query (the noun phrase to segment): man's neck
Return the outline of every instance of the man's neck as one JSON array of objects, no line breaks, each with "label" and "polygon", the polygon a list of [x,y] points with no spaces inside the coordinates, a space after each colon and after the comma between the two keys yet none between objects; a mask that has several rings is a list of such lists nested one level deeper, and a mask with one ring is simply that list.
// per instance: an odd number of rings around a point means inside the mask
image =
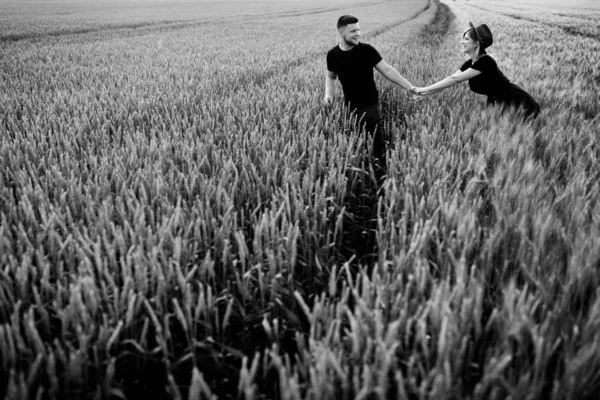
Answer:
[{"label": "man's neck", "polygon": [[351,50],[356,47],[356,45],[350,44],[344,41],[341,41],[339,45],[340,49],[344,51],[348,51]]}]

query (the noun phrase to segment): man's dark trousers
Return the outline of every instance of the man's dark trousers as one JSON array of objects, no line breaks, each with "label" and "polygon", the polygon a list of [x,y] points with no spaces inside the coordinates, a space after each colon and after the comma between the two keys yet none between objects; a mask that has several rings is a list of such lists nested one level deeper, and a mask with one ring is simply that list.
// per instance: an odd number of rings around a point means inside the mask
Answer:
[{"label": "man's dark trousers", "polygon": [[372,138],[373,142],[372,153],[371,152],[372,159],[371,159],[376,181],[379,187],[383,182],[383,179],[386,173],[386,157],[387,145],[380,111],[379,104],[374,104],[369,106],[359,107],[351,107],[350,109],[356,118],[360,128],[365,130],[368,136]]}]

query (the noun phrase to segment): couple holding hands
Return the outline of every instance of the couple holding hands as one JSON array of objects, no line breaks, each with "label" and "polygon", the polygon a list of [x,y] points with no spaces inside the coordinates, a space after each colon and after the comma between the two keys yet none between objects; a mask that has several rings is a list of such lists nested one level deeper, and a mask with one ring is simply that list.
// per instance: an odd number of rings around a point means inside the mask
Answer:
[{"label": "couple holding hands", "polygon": [[414,100],[426,97],[462,82],[468,80],[470,89],[476,93],[486,95],[488,105],[496,104],[505,107],[522,109],[526,118],[536,118],[540,111],[539,105],[525,90],[514,84],[502,73],[494,59],[484,51],[494,42],[490,29],[484,24],[475,27],[471,22],[469,29],[464,33],[461,41],[462,51],[470,57],[454,74],[438,82],[426,87],[415,87],[392,67],[385,62],[375,48],[368,44],[359,42],[360,30],[357,17],[343,14],[337,21],[340,43],[327,53],[327,74],[326,78],[324,104],[331,105],[335,88],[335,80],[339,78],[342,85],[345,105],[365,124],[366,131],[373,136],[373,157],[378,160],[379,169],[385,168],[385,144],[381,127],[382,123],[378,102],[378,92],[374,79],[373,68],[387,79],[408,91],[412,91]]}]

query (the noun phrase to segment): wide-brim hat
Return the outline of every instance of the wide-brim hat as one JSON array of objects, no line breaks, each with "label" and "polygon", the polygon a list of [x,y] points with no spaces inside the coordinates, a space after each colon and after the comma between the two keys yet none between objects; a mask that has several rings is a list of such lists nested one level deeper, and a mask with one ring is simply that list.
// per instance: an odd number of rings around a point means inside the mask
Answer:
[{"label": "wide-brim hat", "polygon": [[493,37],[490,29],[486,24],[482,24],[476,27],[474,26],[472,22],[469,22],[470,27],[475,30],[476,34],[478,37],[482,47],[485,49],[493,44]]}]

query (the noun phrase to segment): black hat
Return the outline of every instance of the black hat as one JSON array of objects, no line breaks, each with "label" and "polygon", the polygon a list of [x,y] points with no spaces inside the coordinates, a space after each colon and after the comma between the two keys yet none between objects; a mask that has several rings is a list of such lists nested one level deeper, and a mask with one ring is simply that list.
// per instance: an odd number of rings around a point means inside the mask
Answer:
[{"label": "black hat", "polygon": [[480,26],[475,27],[472,22],[469,22],[470,27],[474,30],[478,38],[482,48],[485,49],[493,44],[493,37],[491,31],[487,25],[483,24],[479,25]]}]

